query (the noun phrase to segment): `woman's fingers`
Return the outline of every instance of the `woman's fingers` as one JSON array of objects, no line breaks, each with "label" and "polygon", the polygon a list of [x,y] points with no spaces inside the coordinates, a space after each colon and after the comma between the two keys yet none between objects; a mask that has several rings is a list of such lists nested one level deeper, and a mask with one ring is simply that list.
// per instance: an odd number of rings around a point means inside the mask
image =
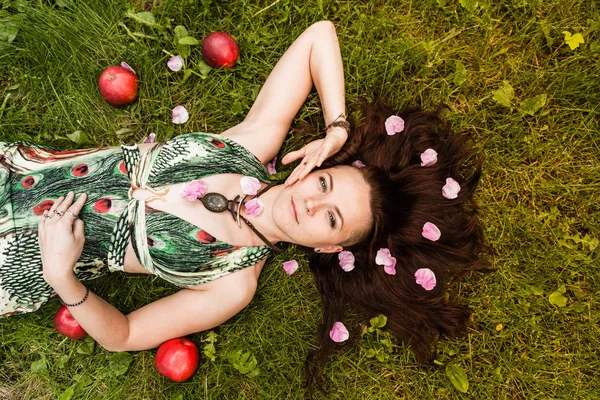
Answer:
[{"label": "woman's fingers", "polygon": [[83,207],[87,198],[87,194],[83,193],[81,194],[80,194],[77,200],[69,207],[69,211],[71,211],[74,215],[75,213],[75,219],[79,214],[79,213]]},{"label": "woman's fingers", "polygon": [[301,158],[305,156],[305,152],[306,146],[296,151],[293,151],[285,155],[281,160],[282,164],[286,165]]}]

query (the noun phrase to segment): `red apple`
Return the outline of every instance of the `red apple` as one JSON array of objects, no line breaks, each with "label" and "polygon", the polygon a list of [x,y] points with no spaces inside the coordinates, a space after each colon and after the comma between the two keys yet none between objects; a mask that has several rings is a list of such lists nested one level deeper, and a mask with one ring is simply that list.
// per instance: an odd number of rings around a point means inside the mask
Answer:
[{"label": "red apple", "polygon": [[163,343],[159,348],[156,354],[155,361],[155,365],[158,372],[162,375],[176,382],[183,382],[192,376],[198,367],[199,361],[199,352],[195,344],[186,338],[174,338]]},{"label": "red apple", "polygon": [[136,100],[138,93],[138,89],[137,78],[135,74],[129,70],[120,66],[110,66],[100,75],[98,83],[100,91],[104,99],[111,105],[120,106],[129,104]]},{"label": "red apple", "polygon": [[82,339],[86,337],[87,333],[79,324],[72,315],[67,307],[63,305],[61,305],[54,318],[54,325],[57,331],[61,334],[69,338],[74,339]]},{"label": "red apple", "polygon": [[233,37],[225,32],[217,31],[209,34],[202,42],[202,52],[204,61],[213,68],[231,68],[235,66],[239,53],[239,49],[237,43]]}]

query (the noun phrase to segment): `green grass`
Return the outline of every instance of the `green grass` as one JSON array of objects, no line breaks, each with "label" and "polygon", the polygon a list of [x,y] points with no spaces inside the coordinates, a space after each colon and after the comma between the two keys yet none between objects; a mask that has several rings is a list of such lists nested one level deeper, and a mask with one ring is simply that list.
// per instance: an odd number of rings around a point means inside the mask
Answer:
[{"label": "green grass", "polygon": [[[272,1],[210,1],[64,1],[65,9],[48,0],[31,1],[2,1],[12,19],[23,18],[13,44],[0,43],[0,140],[32,140],[64,147],[86,147],[139,141],[152,131],[162,140],[187,131],[219,132],[241,121],[257,91],[282,53],[309,24],[325,18],[336,23],[345,64],[348,106],[352,109],[361,98],[385,97],[391,105],[433,108],[443,101],[450,108],[446,115],[457,130],[471,131],[486,162],[478,198],[489,248],[490,273],[470,276],[455,289],[474,311],[468,339],[442,342],[438,349],[438,367],[420,368],[404,346],[396,344],[394,353],[386,363],[365,357],[365,343],[344,347],[334,355],[326,370],[327,394],[317,398],[374,399],[592,399],[600,397],[599,259],[594,240],[600,239],[600,138],[600,9],[597,2],[582,0],[476,0],[280,1],[262,12]],[[108,361],[110,354],[97,346],[90,354],[81,354],[81,343],[64,339],[53,330],[52,318],[59,305],[54,300],[37,313],[0,320],[0,399],[55,399],[72,387],[75,399],[275,399],[304,397],[302,367],[321,314],[317,295],[303,255],[292,246],[280,257],[273,257],[261,275],[257,296],[249,307],[216,330],[218,335],[216,362],[203,357],[198,373],[188,382],[177,384],[160,377],[153,368],[154,350],[132,353],[134,359],[127,373],[117,376]],[[238,40],[242,56],[234,70],[212,70],[204,80],[192,74],[187,81],[166,69],[167,52],[174,53],[173,28],[182,23],[198,40],[213,30],[227,30]],[[173,292],[174,288],[154,278],[116,274],[93,282],[91,289],[126,312]],[[110,107],[99,95],[96,82],[101,70],[124,59],[135,68],[140,78],[140,100],[123,109]],[[252,351],[258,362],[259,376],[241,376],[226,356],[236,350]],[[158,23],[172,25],[162,30],[142,26],[123,16],[128,9],[153,11]],[[466,394],[456,391],[445,373],[446,364],[463,367],[470,385]],[[311,120],[321,123],[318,97],[313,93],[295,121]],[[492,94],[509,80],[515,95],[510,108],[496,103]],[[172,125],[169,112],[177,104],[184,104],[192,117],[186,125]],[[546,93],[547,103],[532,115],[522,113],[522,101]],[[563,30],[582,33],[586,43],[572,51],[564,42]],[[300,270],[289,278],[279,265],[290,257],[302,261]],[[552,306],[548,297],[564,283],[567,306]],[[201,56],[197,45],[187,61],[197,71]],[[291,135],[281,154],[308,139]],[[466,81],[457,78],[457,61],[466,67]],[[80,130],[83,140],[74,144],[66,135]],[[71,358],[61,369],[59,358],[66,354]],[[6,15],[0,14],[0,33],[6,25]],[[206,334],[191,337],[199,346]],[[46,368],[32,372],[39,359]]]}]

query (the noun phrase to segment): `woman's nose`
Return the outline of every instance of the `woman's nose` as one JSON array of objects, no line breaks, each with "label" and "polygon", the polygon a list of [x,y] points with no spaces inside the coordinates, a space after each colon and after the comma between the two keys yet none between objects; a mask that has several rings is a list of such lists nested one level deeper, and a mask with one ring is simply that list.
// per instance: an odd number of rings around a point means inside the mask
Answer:
[{"label": "woman's nose", "polygon": [[313,215],[322,207],[326,204],[326,199],[323,198],[323,196],[313,196],[315,197],[310,197],[306,199],[306,211],[308,215]]}]

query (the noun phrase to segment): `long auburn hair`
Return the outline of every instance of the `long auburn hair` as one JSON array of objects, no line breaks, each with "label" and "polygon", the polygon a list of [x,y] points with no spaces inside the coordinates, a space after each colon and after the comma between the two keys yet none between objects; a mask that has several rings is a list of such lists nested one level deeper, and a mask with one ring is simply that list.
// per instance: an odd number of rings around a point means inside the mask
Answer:
[{"label": "long auburn hair", "polygon": [[[448,284],[470,271],[485,268],[482,260],[483,234],[472,197],[481,175],[481,159],[476,158],[465,134],[451,134],[449,126],[440,116],[442,106],[435,113],[412,109],[398,112],[380,103],[365,104],[363,108],[364,123],[353,130],[343,148],[323,164],[322,168],[349,164],[358,159],[367,165],[360,170],[371,188],[371,206],[373,221],[371,229],[358,243],[344,248],[354,253],[356,268],[350,272],[345,272],[339,267],[338,254],[319,254],[309,250],[309,265],[322,301],[323,312],[322,322],[318,328],[318,348],[309,353],[306,366],[308,385],[320,384],[323,367],[336,344],[329,338],[329,332],[335,321],[342,321],[347,307],[368,319],[383,313],[387,318],[386,329],[411,349],[419,363],[426,364],[432,361],[437,338],[465,336],[470,315],[470,309],[447,294]],[[375,264],[376,253],[381,248],[388,248],[397,260],[396,275],[388,275],[380,265]],[[421,268],[428,268],[435,273],[437,284],[433,290],[427,291],[415,282],[414,272]],[[386,135],[385,120],[392,115],[399,115],[405,122],[404,130],[392,136]],[[442,196],[442,188],[450,176],[459,182],[461,189],[456,199],[448,199]],[[432,222],[441,230],[441,238],[432,242],[421,235],[424,222]],[[437,163],[422,168],[420,154],[430,148],[438,153]]]}]

